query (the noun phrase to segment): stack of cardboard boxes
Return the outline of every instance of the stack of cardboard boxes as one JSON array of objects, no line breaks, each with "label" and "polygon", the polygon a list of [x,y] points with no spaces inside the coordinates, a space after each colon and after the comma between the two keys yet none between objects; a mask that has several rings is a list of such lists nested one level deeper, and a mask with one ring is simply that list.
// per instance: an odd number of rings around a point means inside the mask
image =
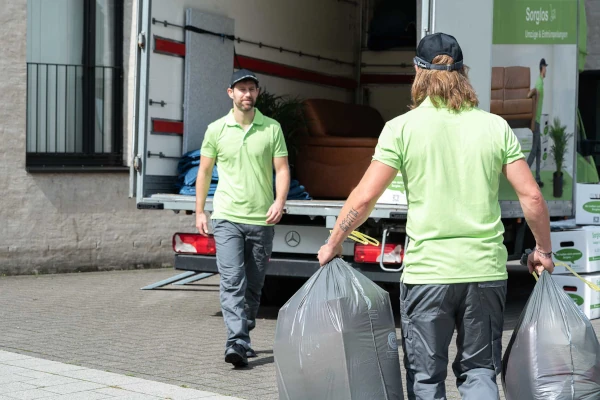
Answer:
[{"label": "stack of cardboard boxes", "polygon": [[[555,262],[562,262],[567,264],[578,274],[583,278],[595,284],[600,286],[600,184],[577,184],[575,210],[575,228],[551,232],[551,237]],[[553,276],[554,281],[566,291],[589,319],[600,318],[600,293],[593,290],[581,280],[564,267],[556,266]]]}]

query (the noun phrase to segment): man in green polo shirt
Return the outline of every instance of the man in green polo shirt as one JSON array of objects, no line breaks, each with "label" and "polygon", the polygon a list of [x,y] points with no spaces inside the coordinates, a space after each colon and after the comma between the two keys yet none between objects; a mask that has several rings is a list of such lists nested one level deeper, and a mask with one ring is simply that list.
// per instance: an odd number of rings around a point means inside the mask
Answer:
[{"label": "man in green polo shirt", "polygon": [[543,57],[540,61],[539,66],[540,73],[536,82],[535,87],[536,95],[537,93],[536,116],[534,130],[532,140],[532,148],[526,163],[531,167],[535,158],[536,162],[536,166],[535,175],[538,186],[543,187],[543,183],[540,176],[541,154],[542,154],[541,143],[541,129],[540,124],[543,105],[544,93],[544,83],[543,81],[546,75],[546,69],[548,65]]},{"label": "man in green polo shirt", "polygon": [[[243,69],[233,73],[230,87],[226,90],[233,103],[233,108],[228,114],[208,126],[201,148],[201,158],[196,187],[196,227],[202,235],[209,235],[208,221],[204,209],[214,165],[217,164],[219,180],[213,201],[212,225],[216,248],[216,259],[220,277],[220,300],[227,333],[225,361],[238,367],[248,365],[247,357],[257,357],[251,346],[249,333],[255,326],[265,274],[266,265],[271,255],[275,224],[281,219],[290,184],[287,148],[280,125],[277,121],[267,117],[254,107],[259,93],[258,78],[250,71]],[[273,171],[275,171],[276,196],[274,200]]]},{"label": "man in green polo shirt", "polygon": [[319,262],[323,266],[342,251],[341,245],[348,235],[369,217],[378,199],[401,170],[407,192],[408,210],[406,229],[409,241],[404,260],[405,267],[401,279],[401,324],[408,399],[446,399],[448,348],[456,327],[458,352],[452,366],[459,391],[464,399],[499,399],[496,377],[501,368],[502,336],[507,277],[507,251],[503,243],[504,230],[498,198],[500,175],[504,174],[517,193],[526,219],[537,242],[536,251],[531,254],[528,263],[531,271],[553,270],[548,209],[523,155],[517,137],[504,119],[479,109],[477,96],[467,77],[460,46],[454,37],[440,33],[425,36],[418,45],[414,62],[416,73],[412,89],[412,110],[386,123],[380,136],[371,165],[344,205],[327,244],[318,253]]}]

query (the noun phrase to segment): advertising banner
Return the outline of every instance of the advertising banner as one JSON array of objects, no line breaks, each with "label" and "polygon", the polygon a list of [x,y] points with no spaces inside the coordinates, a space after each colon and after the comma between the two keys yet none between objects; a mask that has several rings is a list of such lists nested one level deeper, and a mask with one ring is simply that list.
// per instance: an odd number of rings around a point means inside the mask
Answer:
[{"label": "advertising banner", "polygon": [[[490,111],[506,119],[519,138],[524,154],[533,174],[541,188],[546,200],[562,200],[571,201],[573,197],[573,174],[576,133],[577,80],[578,72],[577,23],[578,0],[494,0],[491,93]],[[500,200],[517,200],[517,196],[508,182],[502,177]]]}]

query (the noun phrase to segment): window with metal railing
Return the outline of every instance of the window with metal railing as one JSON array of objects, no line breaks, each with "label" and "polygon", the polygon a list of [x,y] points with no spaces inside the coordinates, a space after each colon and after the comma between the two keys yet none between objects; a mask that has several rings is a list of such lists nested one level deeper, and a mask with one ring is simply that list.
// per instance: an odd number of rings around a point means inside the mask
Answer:
[{"label": "window with metal railing", "polygon": [[117,0],[28,0],[28,8],[26,150],[26,166],[29,171],[116,170],[123,169],[122,116],[123,103],[122,82],[123,3]]}]

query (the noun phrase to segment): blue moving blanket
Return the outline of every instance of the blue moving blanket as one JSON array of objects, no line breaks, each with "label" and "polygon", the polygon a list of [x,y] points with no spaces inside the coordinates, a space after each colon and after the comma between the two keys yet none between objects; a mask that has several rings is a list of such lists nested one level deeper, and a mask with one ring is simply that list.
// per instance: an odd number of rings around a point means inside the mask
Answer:
[{"label": "blue moving blanket", "polygon": [[[200,150],[195,150],[184,154],[178,163],[177,169],[178,175],[175,185],[180,194],[193,196],[197,193],[195,187],[200,161]],[[305,187],[301,185],[297,180],[293,179],[290,184],[287,200],[310,200],[312,199],[306,191]],[[217,164],[213,168],[210,187],[208,193],[208,197],[214,197],[219,178]],[[274,197],[276,194],[276,177],[274,172],[273,177]]]}]

